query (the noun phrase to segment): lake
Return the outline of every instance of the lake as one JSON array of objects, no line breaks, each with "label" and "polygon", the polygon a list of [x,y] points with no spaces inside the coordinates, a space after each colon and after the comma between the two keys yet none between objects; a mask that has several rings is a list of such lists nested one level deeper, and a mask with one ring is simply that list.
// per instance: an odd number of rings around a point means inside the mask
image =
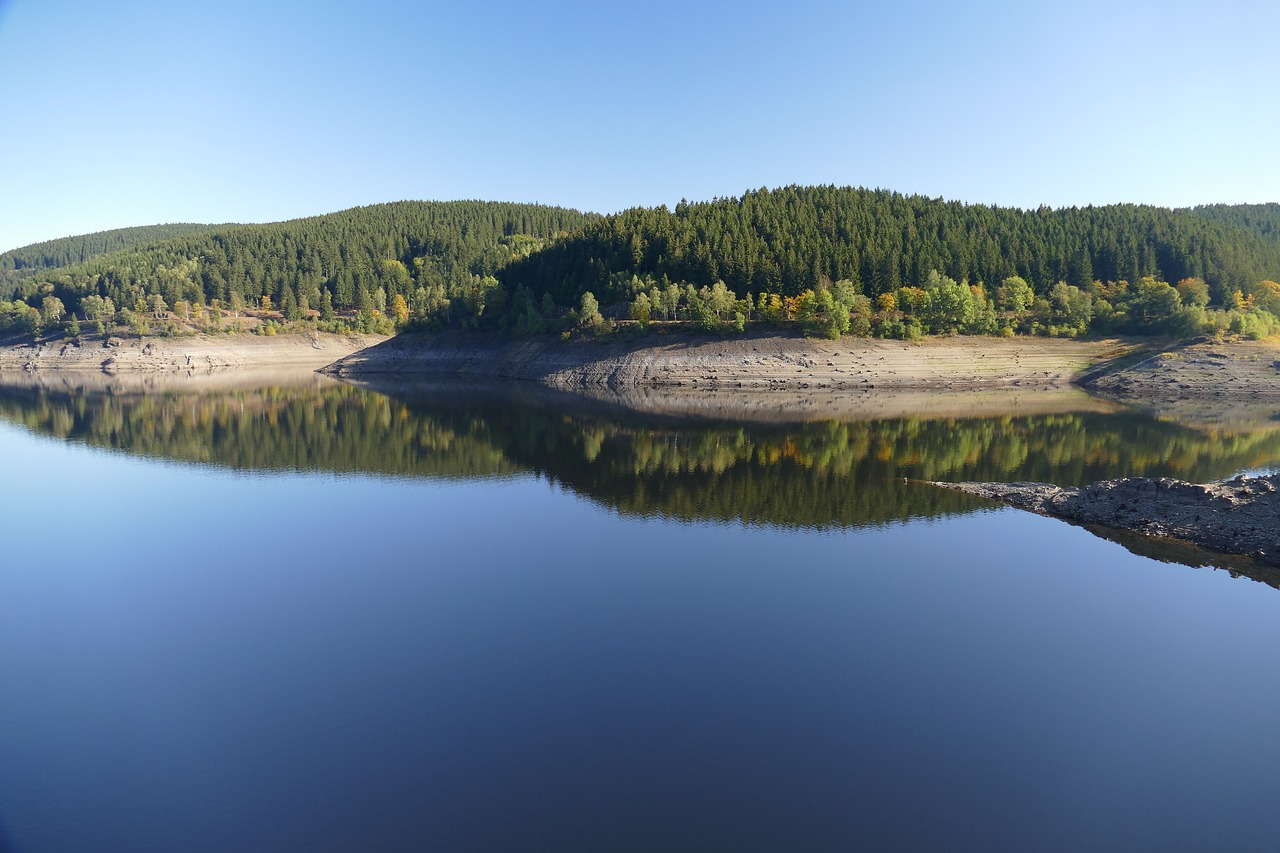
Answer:
[{"label": "lake", "polygon": [[1274,850],[1280,842],[1280,729],[1272,716],[1279,705],[1280,589],[1225,571],[1157,561],[1076,527],[913,482],[919,480],[1033,480],[1072,484],[1136,474],[1204,481],[1280,463],[1280,422],[1184,424],[1097,401],[877,418],[687,417],[510,385],[358,387],[312,377],[280,384],[0,389],[3,540],[0,606],[0,851],[635,850]]}]

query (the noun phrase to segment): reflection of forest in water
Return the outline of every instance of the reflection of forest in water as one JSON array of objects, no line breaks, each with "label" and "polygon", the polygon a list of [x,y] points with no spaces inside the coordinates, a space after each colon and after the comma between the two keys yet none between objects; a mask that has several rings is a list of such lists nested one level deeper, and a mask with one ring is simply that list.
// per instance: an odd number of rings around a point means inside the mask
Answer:
[{"label": "reflection of forest in water", "polygon": [[856,526],[966,512],[984,504],[974,498],[903,481],[907,479],[1035,481],[1072,485],[1120,476],[1145,475],[1207,481],[1280,460],[1280,428],[1245,432],[1191,430],[1135,413],[1083,412],[989,418],[904,418],[858,421],[813,421],[792,425],[694,422],[648,416],[600,404],[570,406],[566,395],[444,389],[391,395],[343,384],[329,383],[304,387],[281,386],[217,392],[179,391],[145,394],[59,392],[26,388],[0,388],[0,417],[44,435],[134,454],[248,470],[318,471],[416,477],[465,478],[536,473],[625,514],[796,526]]}]

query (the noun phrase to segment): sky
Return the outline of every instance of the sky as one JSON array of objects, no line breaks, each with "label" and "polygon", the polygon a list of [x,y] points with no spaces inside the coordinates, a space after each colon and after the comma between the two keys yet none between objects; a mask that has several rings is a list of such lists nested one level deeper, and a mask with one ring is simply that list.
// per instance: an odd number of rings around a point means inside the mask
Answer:
[{"label": "sky", "polygon": [[1205,2],[885,2],[648,0],[644,3],[479,3],[232,0],[198,4],[140,1],[0,0],[0,251],[66,235],[161,222],[266,222],[403,199],[478,199],[546,203],[602,212],[737,195],[749,189],[797,184],[852,185],[1021,208],[1134,202],[1165,206],[1280,201],[1280,116],[1274,36],[1280,29],[1280,5],[1268,0]]}]

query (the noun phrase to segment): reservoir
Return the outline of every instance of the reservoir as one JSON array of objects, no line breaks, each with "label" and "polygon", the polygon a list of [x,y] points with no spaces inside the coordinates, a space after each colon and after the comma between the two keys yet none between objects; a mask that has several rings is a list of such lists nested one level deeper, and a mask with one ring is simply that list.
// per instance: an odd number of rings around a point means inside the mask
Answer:
[{"label": "reservoir", "polygon": [[923,485],[916,480],[1028,480],[1073,485],[1135,474],[1205,482],[1280,464],[1280,422],[1169,419],[1083,397],[1045,403],[1030,396],[982,410],[823,410],[701,413],[539,391],[528,384],[359,386],[310,376],[270,382],[66,387],[32,382],[0,388],[0,531],[0,850],[9,853],[263,850],[1275,850],[1280,830],[1272,793],[1280,779],[1279,589],[1246,574],[1164,561],[1070,525]]}]

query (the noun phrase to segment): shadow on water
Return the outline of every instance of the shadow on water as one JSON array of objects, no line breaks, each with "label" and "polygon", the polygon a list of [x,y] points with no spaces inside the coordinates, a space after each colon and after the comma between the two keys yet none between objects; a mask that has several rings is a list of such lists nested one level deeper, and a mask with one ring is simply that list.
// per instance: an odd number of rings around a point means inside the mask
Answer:
[{"label": "shadow on water", "polygon": [[1120,545],[1131,553],[1164,563],[1185,565],[1194,568],[1214,568],[1226,570],[1234,577],[1245,577],[1280,590],[1280,567],[1265,565],[1247,556],[1211,551],[1191,543],[1173,539],[1152,537],[1133,531],[1096,524],[1077,524],[1071,521],[1067,522],[1089,531],[1094,535]]},{"label": "shadow on water", "polygon": [[958,414],[953,401],[945,411],[906,417],[880,417],[884,405],[867,405],[869,416],[859,419],[842,397],[830,418],[812,404],[791,422],[775,409],[765,419],[735,420],[703,412],[690,416],[668,397],[660,410],[639,411],[626,393],[583,396],[522,382],[423,382],[355,386],[306,373],[238,385],[225,377],[133,386],[96,376],[79,385],[64,375],[54,381],[20,377],[0,387],[0,419],[65,441],[142,456],[251,471],[290,471],[454,479],[538,475],[624,515],[807,528],[856,527],[968,513],[991,505],[979,499],[907,481],[1033,481],[1073,486],[1121,476],[1170,476],[1201,483],[1280,461],[1280,425],[1250,430],[1192,429],[1142,413],[1075,397],[1076,404],[1013,398],[1004,411],[985,400],[979,417]]}]

